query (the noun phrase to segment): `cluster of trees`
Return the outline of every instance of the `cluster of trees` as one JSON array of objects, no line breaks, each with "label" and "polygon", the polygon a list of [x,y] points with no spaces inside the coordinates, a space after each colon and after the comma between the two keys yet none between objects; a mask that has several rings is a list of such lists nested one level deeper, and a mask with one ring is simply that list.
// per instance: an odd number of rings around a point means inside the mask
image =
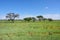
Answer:
[{"label": "cluster of trees", "polygon": [[[52,19],[51,18],[47,18],[49,19],[42,17],[44,16],[38,15],[40,16],[36,16],[36,18],[34,17],[30,17],[24,18],[24,20],[30,22],[28,21],[32,21],[35,22],[36,20],[41,21],[46,21],[44,20],[52,21]],[[36,19],[37,18],[39,19]]]},{"label": "cluster of trees", "polygon": [[[27,17],[22,20],[27,21],[29,21],[27,22],[31,21],[35,22],[37,19],[35,19],[38,18],[39,21],[43,21],[47,20],[52,21],[52,19],[50,18],[46,19],[48,18],[44,18],[41,14],[40,16],[36,16],[36,17],[37,18],[33,17]],[[12,13],[8,13],[6,16],[6,17],[8,21],[12,21],[14,23],[15,18],[18,18],[19,16],[19,14]]]},{"label": "cluster of trees", "polygon": [[25,21],[29,21],[27,22],[31,21],[35,22],[36,20],[36,18],[32,17],[28,17],[23,19]]}]

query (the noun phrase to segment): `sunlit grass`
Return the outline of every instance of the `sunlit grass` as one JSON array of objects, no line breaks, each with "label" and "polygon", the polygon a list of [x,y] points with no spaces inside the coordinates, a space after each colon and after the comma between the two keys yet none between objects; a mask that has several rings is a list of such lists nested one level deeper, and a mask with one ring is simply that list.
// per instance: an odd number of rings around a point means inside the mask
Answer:
[{"label": "sunlit grass", "polygon": [[[50,21],[45,21],[37,22],[39,21],[35,22],[27,22],[15,21],[14,23],[10,23],[6,21],[0,21],[0,40],[60,40],[60,21],[54,21],[48,22]],[[51,32],[51,33],[50,34],[50,32]],[[54,32],[55,32],[55,33],[54,34]]]}]

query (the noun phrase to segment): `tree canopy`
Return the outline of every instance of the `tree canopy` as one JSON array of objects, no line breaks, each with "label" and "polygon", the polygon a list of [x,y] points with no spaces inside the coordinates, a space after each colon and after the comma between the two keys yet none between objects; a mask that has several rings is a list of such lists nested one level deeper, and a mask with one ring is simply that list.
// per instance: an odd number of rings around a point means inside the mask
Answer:
[{"label": "tree canopy", "polygon": [[15,18],[19,17],[19,14],[12,13],[8,13],[6,16],[6,18],[10,21],[14,22]]}]

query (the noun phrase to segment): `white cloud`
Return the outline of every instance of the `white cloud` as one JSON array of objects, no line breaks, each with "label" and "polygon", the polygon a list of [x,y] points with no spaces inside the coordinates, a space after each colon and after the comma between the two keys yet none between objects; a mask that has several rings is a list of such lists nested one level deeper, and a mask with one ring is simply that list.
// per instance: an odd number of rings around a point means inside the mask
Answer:
[{"label": "white cloud", "polygon": [[22,19],[28,17],[35,17],[35,15],[29,15],[31,14],[27,15],[24,15],[19,18]]},{"label": "white cloud", "polygon": [[[60,14],[54,13],[56,14],[45,14],[41,15],[44,16],[46,18],[51,18],[55,20],[58,20],[56,19],[60,20]],[[39,15],[25,15],[20,18],[31,17],[35,17]]]},{"label": "white cloud", "polygon": [[55,19],[60,19],[60,14],[46,14],[42,16],[45,16],[43,17]]},{"label": "white cloud", "polygon": [[0,16],[0,19],[6,19],[5,16]]}]

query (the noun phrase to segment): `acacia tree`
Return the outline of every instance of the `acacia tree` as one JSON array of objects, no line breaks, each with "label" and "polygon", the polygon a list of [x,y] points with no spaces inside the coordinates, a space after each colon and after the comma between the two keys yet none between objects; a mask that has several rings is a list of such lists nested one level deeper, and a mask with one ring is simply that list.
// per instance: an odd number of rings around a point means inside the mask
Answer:
[{"label": "acacia tree", "polygon": [[30,21],[33,19],[30,17],[26,17],[28,18],[24,18],[24,20],[29,22]]},{"label": "acacia tree", "polygon": [[7,21],[11,21],[14,22],[15,18],[19,17],[19,15],[14,13],[8,13],[6,16],[6,18],[9,20]]},{"label": "acacia tree", "polygon": [[41,16],[37,16],[37,17],[40,22],[43,18],[43,16],[39,15]]}]

